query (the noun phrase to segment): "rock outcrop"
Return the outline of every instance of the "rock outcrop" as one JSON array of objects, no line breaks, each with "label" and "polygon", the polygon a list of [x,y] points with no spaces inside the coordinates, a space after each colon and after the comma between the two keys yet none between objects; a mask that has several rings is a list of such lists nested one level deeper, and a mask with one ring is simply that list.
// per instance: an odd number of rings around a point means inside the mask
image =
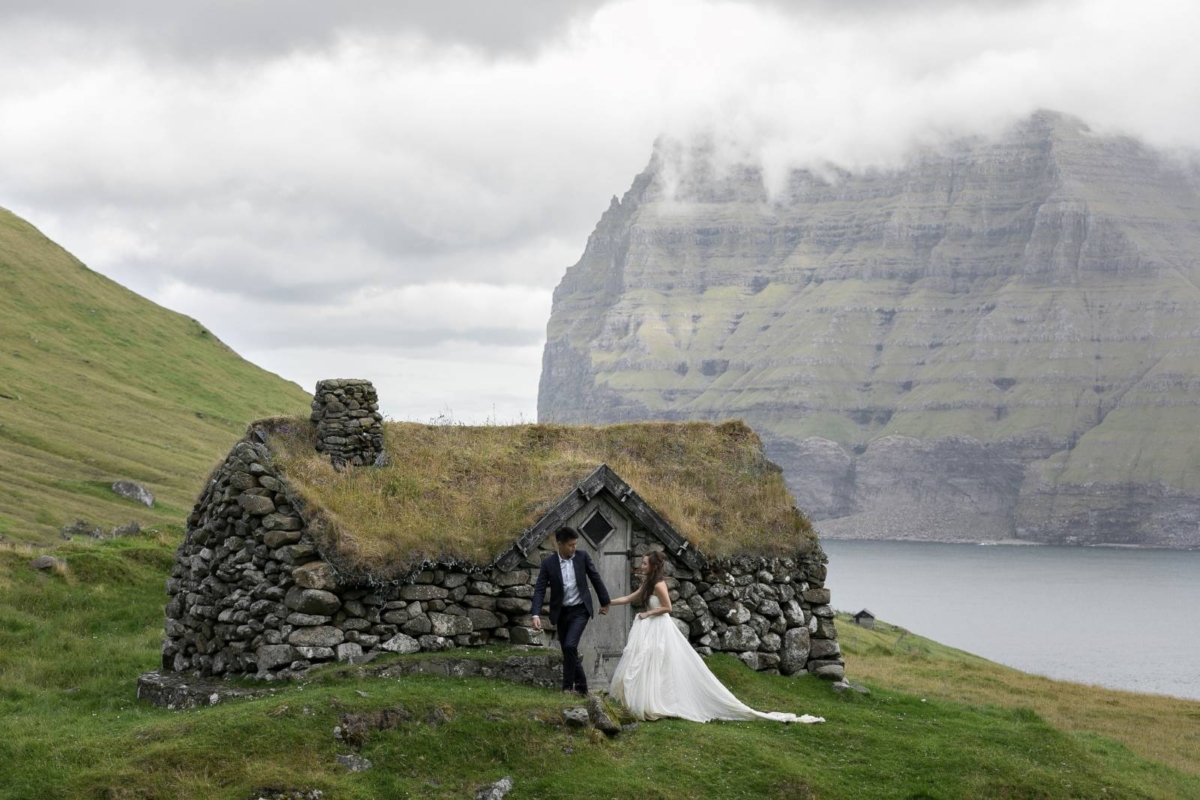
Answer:
[{"label": "rock outcrop", "polygon": [[826,536],[961,541],[1020,539],[1047,543],[1200,546],[1200,357],[1200,181],[1195,170],[1127,138],[1097,135],[1076,119],[1041,111],[996,141],[970,140],[917,155],[903,170],[796,172],[772,195],[757,166],[719,164],[709,148],[658,142],[649,166],[602,216],[579,262],[568,269],[554,296],[539,395],[539,420],[570,423],[742,417],[764,438],[770,458],[783,466],[796,499]]}]

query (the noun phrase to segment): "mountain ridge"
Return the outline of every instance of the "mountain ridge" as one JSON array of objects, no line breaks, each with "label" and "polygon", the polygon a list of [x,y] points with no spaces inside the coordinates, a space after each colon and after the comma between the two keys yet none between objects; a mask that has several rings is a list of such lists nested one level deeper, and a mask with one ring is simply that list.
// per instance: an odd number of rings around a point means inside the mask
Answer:
[{"label": "mountain ridge", "polygon": [[[0,471],[0,535],[45,542],[78,517],[105,528],[134,519],[144,524],[182,520],[209,469],[253,418],[305,408],[308,396],[300,387],[245,361],[197,321],[161,307],[93,271],[12,212],[0,208]],[[159,500],[153,510],[116,496],[109,486],[121,478],[146,484]]]},{"label": "mountain ridge", "polygon": [[794,171],[772,200],[757,167],[716,163],[709,153],[662,140],[627,194],[604,213],[582,256],[555,291],[539,390],[539,419],[565,422],[742,417],[760,432],[800,501],[827,536],[1200,546],[1200,449],[1180,439],[1200,418],[1190,394],[1200,365],[1200,200],[1194,175],[1134,139],[1093,134],[1081,120],[1040,111],[996,140],[970,139],[920,153],[903,168],[840,174],[834,183],[809,171]]}]

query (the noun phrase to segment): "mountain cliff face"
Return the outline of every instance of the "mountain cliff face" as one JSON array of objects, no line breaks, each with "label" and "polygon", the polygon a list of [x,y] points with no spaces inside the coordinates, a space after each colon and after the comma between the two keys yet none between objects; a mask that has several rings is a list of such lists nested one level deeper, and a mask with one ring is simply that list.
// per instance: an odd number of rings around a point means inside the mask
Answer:
[{"label": "mountain cliff face", "polygon": [[768,193],[759,168],[720,165],[709,150],[661,142],[630,190],[604,213],[579,262],[568,269],[554,296],[539,393],[539,419],[578,423],[655,419],[745,419],[762,435],[801,505],[829,537],[1200,546],[1200,182],[1193,171],[1128,138],[1098,136],[1076,119],[1041,111],[996,141],[970,140],[917,156],[902,170],[822,175],[796,170],[776,193]]}]

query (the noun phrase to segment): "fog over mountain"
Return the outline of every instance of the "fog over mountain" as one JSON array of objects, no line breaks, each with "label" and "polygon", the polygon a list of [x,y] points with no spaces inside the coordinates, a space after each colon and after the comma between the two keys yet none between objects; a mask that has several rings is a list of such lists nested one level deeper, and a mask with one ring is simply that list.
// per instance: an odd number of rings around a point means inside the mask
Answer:
[{"label": "fog over mountain", "polygon": [[[241,354],[304,385],[346,371],[376,379],[386,412],[423,419],[448,409],[464,419],[531,417],[552,290],[612,195],[624,192],[655,138],[711,136],[723,164],[760,164],[768,192],[780,191],[793,167],[851,170],[901,164],[915,148],[970,135],[991,137],[1041,107],[1077,114],[1098,131],[1130,134],[1170,150],[1200,145],[1194,90],[1200,10],[1194,3],[1091,0],[960,3],[935,0],[892,2],[622,2],[422,3],[215,2],[194,7],[135,0],[101,6],[79,0],[15,0],[0,7],[0,203],[27,218],[94,268],[159,303],[202,320]],[[367,332],[376,344],[349,347]]]},{"label": "fog over mountain", "polygon": [[602,216],[579,262],[568,270],[555,293],[539,395],[539,419],[576,423],[656,419],[745,419],[762,435],[801,504],[829,537],[966,541],[1027,540],[1047,543],[1200,546],[1200,277],[1200,172],[1134,139],[1098,133],[1076,117],[1041,110],[994,138],[972,137],[925,149],[899,168],[794,170],[771,188],[761,164],[730,165],[715,144],[659,140],[648,166]]}]

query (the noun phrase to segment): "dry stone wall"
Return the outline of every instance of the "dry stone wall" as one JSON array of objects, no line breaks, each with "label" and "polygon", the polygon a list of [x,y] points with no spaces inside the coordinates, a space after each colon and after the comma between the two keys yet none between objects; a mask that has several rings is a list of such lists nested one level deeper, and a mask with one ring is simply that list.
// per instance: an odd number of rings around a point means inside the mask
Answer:
[{"label": "dry stone wall", "polygon": [[311,420],[317,424],[317,450],[327,453],[334,462],[360,466],[374,464],[384,453],[382,420],[376,391],[370,381],[354,379],[331,379],[318,382],[312,405]]},{"label": "dry stone wall", "polygon": [[[169,594],[161,666],[166,670],[200,676],[251,674],[266,680],[295,677],[320,663],[364,660],[379,652],[415,653],[501,643],[542,646],[549,643],[545,633],[533,630],[529,612],[540,559],[551,552],[552,538],[517,569],[475,568],[469,565],[431,565],[403,583],[369,586],[349,584],[320,554],[285,483],[272,466],[265,445],[253,440],[237,444],[204,490],[188,521],[188,531],[166,585]],[[824,576],[823,554],[802,560],[738,558],[693,571],[680,562],[669,562],[673,615],[700,652],[731,651],[753,669],[795,674],[805,669],[824,677],[842,677],[842,666]],[[635,534],[635,554],[662,546],[644,532]]]},{"label": "dry stone wall", "polygon": [[[820,550],[799,558],[761,558],[745,556],[711,561],[701,570],[692,570],[666,553],[667,586],[672,603],[672,616],[700,654],[724,651],[735,655],[752,669],[789,675],[807,671],[821,677],[838,680],[844,677],[844,664],[839,647],[829,589],[825,588],[826,558]],[[634,556],[664,548],[650,534],[634,530]]]}]

